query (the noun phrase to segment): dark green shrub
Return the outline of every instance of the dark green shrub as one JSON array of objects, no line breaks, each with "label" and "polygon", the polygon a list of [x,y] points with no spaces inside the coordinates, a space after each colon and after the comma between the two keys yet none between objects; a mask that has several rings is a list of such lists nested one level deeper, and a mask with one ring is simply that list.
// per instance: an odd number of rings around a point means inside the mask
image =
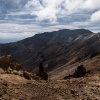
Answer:
[{"label": "dark green shrub", "polygon": [[79,65],[81,66],[78,66],[73,75],[73,77],[79,78],[77,77],[83,77],[87,72],[86,73],[86,69],[83,65]]},{"label": "dark green shrub", "polygon": [[39,67],[39,77],[44,80],[48,80],[48,75],[44,70],[44,68],[42,62],[40,62]]}]

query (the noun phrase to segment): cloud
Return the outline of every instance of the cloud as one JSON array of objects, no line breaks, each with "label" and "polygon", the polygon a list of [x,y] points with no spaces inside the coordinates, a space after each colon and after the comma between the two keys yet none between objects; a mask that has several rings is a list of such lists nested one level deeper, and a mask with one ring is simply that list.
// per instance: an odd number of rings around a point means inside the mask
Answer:
[{"label": "cloud", "polygon": [[[53,22],[59,22],[59,19],[62,19],[66,17],[72,15],[73,17],[73,13],[75,15],[76,13],[77,17],[77,20],[79,16],[77,15],[84,14],[82,18],[85,17],[86,14],[90,15],[95,11],[99,9],[100,9],[100,0],[94,0],[96,1],[92,0],[36,0],[38,1],[34,0],[32,0],[30,1],[26,4],[26,8],[30,11],[31,14],[37,16],[36,21],[40,21],[43,22],[44,20],[45,24],[47,22],[55,23]],[[68,18],[67,20],[69,20]]]},{"label": "cloud", "polygon": [[24,39],[25,38],[33,36],[38,33],[49,32],[56,31],[62,29],[68,28],[69,29],[73,29],[78,28],[72,25],[60,25],[50,26],[44,27],[46,26],[41,26],[33,24],[24,25],[22,24],[23,25],[19,24],[21,25],[15,24],[4,23],[0,24],[0,43],[13,42]]},{"label": "cloud", "polygon": [[[85,18],[85,19],[86,20],[90,18],[89,14],[90,15],[91,15],[96,11],[100,10],[100,0],[15,0],[17,1],[11,0],[1,0],[0,3],[0,13],[1,13],[0,17],[1,19],[10,20],[20,21],[20,22],[24,23],[24,22],[20,20],[27,19],[31,19],[29,20],[33,19],[33,21],[37,23],[41,22],[41,24],[49,23],[50,24],[55,24],[60,23],[60,20],[66,19],[71,21],[75,14],[76,19],[75,17],[74,21],[77,21],[79,19],[80,15],[83,15],[83,17],[81,16],[82,17],[81,20]],[[85,17],[86,13],[88,15],[87,18],[86,19]],[[70,18],[67,16],[71,16]],[[30,24],[30,21],[29,22]]]},{"label": "cloud", "polygon": [[96,10],[100,9],[100,0],[84,0],[84,3],[83,8],[87,10],[87,9],[91,11],[92,10]]},{"label": "cloud", "polygon": [[92,14],[91,19],[92,22],[100,22],[100,11],[96,11],[96,12]]},{"label": "cloud", "polygon": [[[0,0],[0,37],[0,41],[5,39],[11,39],[11,41],[15,39],[16,40],[21,39],[32,36],[37,33],[41,33],[46,31],[50,31],[57,30],[65,28],[84,28],[89,29],[93,31],[99,31],[100,23],[100,17],[99,19],[100,13],[100,0]],[[11,38],[9,37],[10,35],[11,37]],[[3,34],[5,35],[2,35]]]}]

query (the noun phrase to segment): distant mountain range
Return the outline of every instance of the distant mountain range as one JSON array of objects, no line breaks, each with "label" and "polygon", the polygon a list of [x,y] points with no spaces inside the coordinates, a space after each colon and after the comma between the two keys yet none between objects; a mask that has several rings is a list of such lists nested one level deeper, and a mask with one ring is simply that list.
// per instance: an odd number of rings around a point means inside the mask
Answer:
[{"label": "distant mountain range", "polygon": [[72,30],[64,29],[65,30],[61,30],[52,32],[47,32],[39,34],[36,34],[35,36],[28,38],[25,39],[17,42],[5,44],[0,44],[0,56],[7,55],[11,55],[15,58],[19,60],[22,65],[22,67],[29,71],[36,70],[38,67],[39,63],[43,60],[43,63],[45,67],[46,71],[48,71],[49,72],[66,64],[69,65],[70,65],[74,63],[88,59],[100,54],[100,33],[97,33],[97,34],[90,31],[89,30],[81,29]]}]

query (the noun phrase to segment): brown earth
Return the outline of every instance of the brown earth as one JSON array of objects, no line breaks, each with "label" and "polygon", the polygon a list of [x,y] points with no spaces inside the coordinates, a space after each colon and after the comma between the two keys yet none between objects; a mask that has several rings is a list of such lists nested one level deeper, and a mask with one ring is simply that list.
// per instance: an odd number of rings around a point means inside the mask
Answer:
[{"label": "brown earth", "polygon": [[[77,68],[76,66],[80,65],[78,64],[72,64],[72,68],[71,66],[68,67],[62,66],[62,70],[60,69],[55,71],[56,73],[52,73],[52,75],[51,77],[49,72],[49,80],[47,81],[41,80],[40,78],[36,78],[36,76],[33,77],[35,78],[30,79],[30,80],[24,77],[19,75],[20,74],[15,75],[14,73],[1,73],[0,76],[0,100],[100,100],[100,56],[97,56],[78,63],[84,64],[87,70],[90,70],[90,73],[87,73],[84,77],[76,78],[72,78],[64,80],[63,78],[70,73],[70,74],[75,72],[75,68]],[[6,57],[9,58],[4,56],[3,55],[3,59],[5,58],[7,61]],[[57,73],[59,74],[57,76],[56,72]],[[65,68],[69,68],[69,70],[67,69]],[[29,73],[28,74],[29,76]]]},{"label": "brown earth", "polygon": [[75,71],[75,68],[76,70],[79,65],[85,65],[83,66],[87,69],[85,70],[90,70],[91,73],[100,73],[100,55],[99,55],[97,56],[96,56],[92,58],[89,57],[88,59],[81,61],[77,62],[73,64],[68,63],[60,67],[55,69],[49,73],[47,74],[49,74],[49,78],[53,80],[62,79],[66,76],[70,75],[68,74],[72,75]]},{"label": "brown earth", "polygon": [[27,80],[22,78],[22,77],[15,75],[10,75],[4,74],[6,75],[0,75],[0,100],[100,100],[100,75],[99,73],[97,74],[91,74],[81,78],[73,78],[65,80],[45,81],[41,80]]}]

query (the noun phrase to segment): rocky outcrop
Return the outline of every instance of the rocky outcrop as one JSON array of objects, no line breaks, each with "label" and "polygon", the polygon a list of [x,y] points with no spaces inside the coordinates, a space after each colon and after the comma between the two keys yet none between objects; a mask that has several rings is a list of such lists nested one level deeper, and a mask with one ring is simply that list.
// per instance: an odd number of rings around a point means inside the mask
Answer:
[{"label": "rocky outcrop", "polygon": [[10,55],[8,55],[0,57],[0,69],[1,67],[4,71],[9,72],[11,72],[13,70],[17,70],[18,71],[22,70],[22,68],[19,62]]},{"label": "rocky outcrop", "polygon": [[39,79],[38,75],[37,77],[35,73],[30,73],[22,69],[22,68],[19,62],[10,55],[8,55],[0,57],[0,74],[10,74],[19,75],[20,77],[24,77],[26,79],[30,80]]}]

